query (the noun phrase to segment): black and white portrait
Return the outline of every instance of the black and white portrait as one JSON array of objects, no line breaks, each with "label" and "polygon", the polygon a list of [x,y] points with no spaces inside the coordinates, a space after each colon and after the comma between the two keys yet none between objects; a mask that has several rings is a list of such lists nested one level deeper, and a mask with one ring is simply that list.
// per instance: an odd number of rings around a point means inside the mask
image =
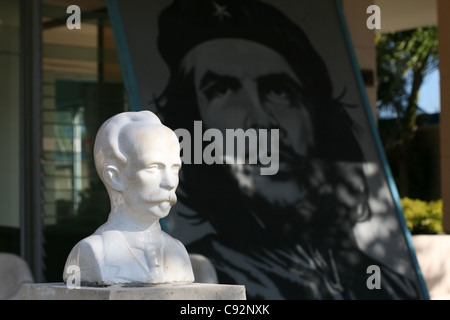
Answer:
[{"label": "black and white portrait", "polygon": [[[167,223],[168,231],[184,243],[189,253],[198,253],[208,257],[215,267],[220,283],[245,285],[248,299],[422,299],[423,295],[402,224],[399,220],[376,147],[365,109],[342,34],[334,1],[192,0],[172,0],[148,4],[135,1],[120,7],[129,50],[142,108],[156,112],[166,126],[189,134],[190,140],[180,136],[184,157],[177,194],[178,200]],[[246,133],[244,148],[229,147],[230,131]],[[374,265],[379,271],[380,286],[372,288],[368,271]],[[195,161],[206,154],[217,161]]]}]

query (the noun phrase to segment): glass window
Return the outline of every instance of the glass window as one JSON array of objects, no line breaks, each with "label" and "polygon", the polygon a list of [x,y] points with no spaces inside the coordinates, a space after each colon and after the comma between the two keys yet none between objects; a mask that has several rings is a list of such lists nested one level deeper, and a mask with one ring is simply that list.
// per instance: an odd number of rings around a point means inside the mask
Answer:
[{"label": "glass window", "polygon": [[96,228],[106,221],[110,208],[108,195],[96,172],[92,154],[93,145],[96,133],[101,124],[112,115],[127,110],[126,95],[121,76],[119,63],[115,48],[113,35],[104,0],[84,2],[79,6],[81,10],[81,29],[68,29],[66,23],[70,14],[66,13],[67,2],[56,0],[44,0],[42,9],[43,31],[43,88],[43,152],[42,171],[43,175],[44,271],[45,282],[61,281],[65,261],[71,249],[78,241],[94,232]]},{"label": "glass window", "polygon": [[0,252],[7,252],[20,254],[20,188],[19,184],[20,178],[20,124],[20,92],[20,6],[20,1],[12,0],[0,1],[0,115],[0,145],[2,149],[0,160],[0,179],[2,183],[0,195]]}]

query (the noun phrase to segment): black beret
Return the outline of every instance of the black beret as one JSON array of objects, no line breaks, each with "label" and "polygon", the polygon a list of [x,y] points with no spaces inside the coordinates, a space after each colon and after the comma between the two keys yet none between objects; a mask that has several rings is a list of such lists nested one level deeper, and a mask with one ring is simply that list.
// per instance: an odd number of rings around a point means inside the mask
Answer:
[{"label": "black beret", "polygon": [[[338,107],[334,98],[332,84],[326,65],[311,43],[309,39],[302,29],[277,8],[265,2],[257,0],[174,0],[171,4],[161,12],[159,19],[158,49],[173,75],[179,70],[181,61],[190,50],[202,43],[210,40],[224,38],[232,38],[243,39],[256,42],[271,48],[284,57],[298,77],[304,87],[304,93],[314,107],[312,111],[319,120],[315,126],[317,144],[321,150],[330,150],[334,158],[345,159],[353,157],[356,141],[352,138],[351,127],[351,121],[345,111]],[[361,159],[360,153],[354,158]],[[298,1],[292,1],[293,5]]]},{"label": "black beret", "polygon": [[287,59],[291,65],[311,54],[314,50],[304,32],[285,15],[270,4],[255,0],[174,0],[159,16],[159,28],[158,47],[161,55],[172,71],[176,70],[184,56],[193,48],[199,44],[210,40],[222,38],[233,38],[244,39],[257,42],[275,50]]}]

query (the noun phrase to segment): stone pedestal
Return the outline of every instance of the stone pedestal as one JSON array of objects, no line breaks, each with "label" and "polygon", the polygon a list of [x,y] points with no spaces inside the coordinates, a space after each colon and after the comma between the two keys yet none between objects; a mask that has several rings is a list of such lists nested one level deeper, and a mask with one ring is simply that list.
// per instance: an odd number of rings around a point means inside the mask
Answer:
[{"label": "stone pedestal", "polygon": [[172,284],[148,286],[149,287],[126,287],[122,286],[94,287],[68,288],[65,283],[45,283],[35,284],[23,284],[21,290],[21,299],[24,300],[246,300],[245,286],[239,285],[228,285],[199,283],[195,283],[184,285],[176,285]]}]

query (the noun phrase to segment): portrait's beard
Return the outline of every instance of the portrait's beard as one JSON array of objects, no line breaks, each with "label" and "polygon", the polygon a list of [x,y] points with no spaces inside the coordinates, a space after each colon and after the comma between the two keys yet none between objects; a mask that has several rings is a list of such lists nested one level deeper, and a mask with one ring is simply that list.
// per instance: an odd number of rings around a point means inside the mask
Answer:
[{"label": "portrait's beard", "polygon": [[[233,165],[184,165],[180,186],[184,193],[179,193],[179,200],[197,212],[193,222],[209,221],[214,229],[217,236],[230,245],[254,247],[275,245],[274,240],[281,242],[286,242],[286,236],[292,244],[298,241],[297,237],[308,236],[302,229],[307,230],[316,210],[309,203],[309,180],[312,173],[307,159],[296,154],[293,149],[280,141],[280,169],[278,173],[272,176],[261,176],[257,165],[250,171],[233,172]],[[285,193],[292,192],[287,197]]]},{"label": "portrait's beard", "polygon": [[227,165],[229,171],[243,194],[250,199],[255,198],[278,208],[286,208],[292,206],[304,199],[307,194],[307,184],[308,178],[306,170],[308,166],[306,157],[297,154],[292,148],[281,140],[279,142],[278,172],[272,175],[261,175],[261,168],[265,166],[259,164],[249,164],[248,161],[244,164],[233,164]]}]

